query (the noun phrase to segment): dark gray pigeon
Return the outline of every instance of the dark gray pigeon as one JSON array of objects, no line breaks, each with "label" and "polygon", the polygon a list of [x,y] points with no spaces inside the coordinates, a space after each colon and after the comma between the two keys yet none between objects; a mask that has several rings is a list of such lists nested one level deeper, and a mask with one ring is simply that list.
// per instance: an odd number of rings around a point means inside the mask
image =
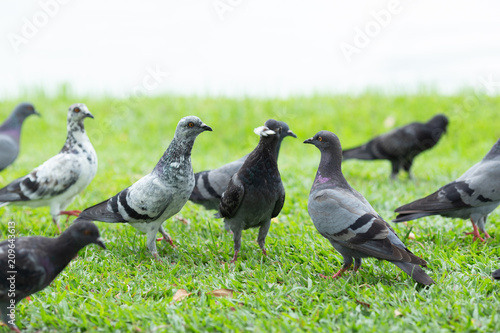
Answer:
[{"label": "dark gray pigeon", "polygon": [[399,172],[400,168],[403,168],[411,178],[410,170],[414,159],[418,154],[435,146],[441,137],[446,131],[448,120],[445,115],[439,114],[430,119],[427,123],[414,122],[376,137],[361,146],[349,149],[343,151],[343,160],[353,159],[370,160],[379,160],[384,159],[390,161],[392,166],[391,178],[395,178]]},{"label": "dark gray pigeon", "polygon": [[32,207],[49,206],[53,221],[58,228],[59,215],[77,215],[80,211],[63,211],[77,195],[87,187],[94,177],[97,171],[97,155],[84,129],[84,118],[94,118],[85,105],[78,103],[70,106],[67,116],[67,138],[63,147],[59,153],[36,168],[32,172],[25,176],[15,180],[0,190],[0,207],[8,204],[23,205]]},{"label": "dark gray pigeon", "polygon": [[500,269],[497,270],[492,273],[492,276],[493,278],[498,280],[499,278],[500,280]]},{"label": "dark gray pigeon", "polygon": [[354,271],[358,270],[362,263],[361,258],[370,257],[387,260],[400,268],[418,282],[425,285],[433,284],[434,282],[419,266],[426,266],[426,261],[416,256],[406,248],[393,230],[372,207],[362,195],[352,188],[344,177],[341,170],[342,153],[340,141],[335,134],[327,131],[320,131],[313,137],[304,141],[304,143],[315,145],[321,152],[321,159],[315,179],[311,189],[308,204],[308,211],[318,232],[326,238],[343,257],[344,265],[332,278],[338,277],[351,266],[354,257]]},{"label": "dark gray pigeon", "polygon": [[74,224],[69,227],[57,238],[49,238],[36,236],[15,238],[10,238],[0,243],[0,311],[2,321],[15,331],[20,332],[11,316],[15,311],[15,305],[24,298],[43,289],[49,285],[70,262],[77,254],[79,250],[90,244],[96,244],[105,249],[106,248],[100,236],[98,228],[91,222]]},{"label": "dark gray pigeon", "polygon": [[259,227],[259,231],[257,241],[262,251],[266,256],[265,242],[271,223],[271,219],[279,214],[283,206],[285,198],[285,192],[277,165],[277,146],[280,141],[281,129],[281,123],[271,119],[266,122],[266,126],[257,127],[254,131],[260,138],[258,145],[249,155],[239,170],[231,178],[226,190],[222,195],[219,208],[220,216],[224,218],[225,228],[233,232],[234,254],[231,264],[236,261],[241,247],[241,240],[242,230]]},{"label": "dark gray pigeon", "polygon": [[180,211],[187,201],[194,187],[194,176],[191,164],[191,151],[196,138],[199,134],[205,131],[213,131],[196,116],[189,116],[181,119],[178,124],[172,141],[153,171],[111,198],[84,210],[75,222],[82,220],[99,221],[111,223],[128,223],[137,229],[147,234],[147,248],[157,260],[156,236],[159,231],[162,235],[164,240],[174,246],[173,242],[162,226],[164,221]]},{"label": "dark gray pigeon", "polygon": [[473,232],[467,233],[473,235],[473,240],[479,239],[485,241],[480,235],[478,229],[483,232],[486,238],[491,238],[485,229],[485,224],[488,216],[500,203],[500,140],[498,140],[491,149],[481,161],[472,167],[456,180],[443,186],[437,191],[423,198],[397,208],[395,212],[399,214],[393,221],[398,222],[408,221],[431,215],[440,215],[446,217],[465,219],[470,219],[473,227]]},{"label": "dark gray pigeon", "polygon": [[23,122],[29,116],[34,114],[39,115],[32,104],[26,103],[20,103],[13,111],[0,127],[0,171],[1,171],[14,162],[19,153],[20,134]]},{"label": "dark gray pigeon", "polygon": [[[208,210],[217,210],[219,206],[221,196],[227,187],[231,178],[241,167],[247,158],[248,154],[243,157],[235,161],[216,169],[195,173],[195,187],[189,199],[194,203],[203,205]],[[285,137],[290,136],[296,138],[298,137],[290,130],[288,125],[284,122],[278,121],[282,128],[282,133],[278,142],[276,156],[278,156],[281,144]],[[267,121],[264,126],[268,126]]]}]

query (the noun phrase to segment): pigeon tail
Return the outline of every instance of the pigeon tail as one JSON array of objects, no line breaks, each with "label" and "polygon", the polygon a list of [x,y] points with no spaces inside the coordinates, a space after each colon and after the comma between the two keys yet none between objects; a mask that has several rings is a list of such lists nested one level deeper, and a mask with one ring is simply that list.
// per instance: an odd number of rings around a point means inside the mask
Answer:
[{"label": "pigeon tail", "polygon": [[434,215],[434,213],[430,212],[415,212],[413,213],[401,213],[397,215],[395,219],[391,220],[396,223],[414,220],[419,218]]},{"label": "pigeon tail", "polygon": [[416,281],[424,285],[428,285],[435,284],[435,283],[425,272],[420,266],[410,263],[403,262],[397,261],[390,261],[410,276]]},{"label": "pigeon tail", "polygon": [[363,145],[361,146],[348,149],[342,151],[342,156],[343,160],[352,159],[371,160],[375,159],[375,158],[372,153],[367,147],[367,145]]}]

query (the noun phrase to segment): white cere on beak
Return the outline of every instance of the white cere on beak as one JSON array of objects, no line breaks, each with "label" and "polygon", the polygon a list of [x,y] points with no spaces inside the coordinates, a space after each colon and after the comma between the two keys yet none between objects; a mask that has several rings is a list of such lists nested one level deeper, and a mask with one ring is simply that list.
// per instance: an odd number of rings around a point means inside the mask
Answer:
[{"label": "white cere on beak", "polygon": [[267,137],[267,136],[276,134],[276,132],[272,130],[265,126],[261,126],[254,129],[254,133],[260,136],[262,136]]}]

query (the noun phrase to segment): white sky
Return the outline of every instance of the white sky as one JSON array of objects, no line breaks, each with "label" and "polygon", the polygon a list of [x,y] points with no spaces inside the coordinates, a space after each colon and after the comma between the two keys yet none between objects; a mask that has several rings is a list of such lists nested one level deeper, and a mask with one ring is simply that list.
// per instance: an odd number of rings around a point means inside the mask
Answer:
[{"label": "white sky", "polygon": [[[372,0],[361,1],[305,0],[151,0],[147,1],[49,0],[32,1],[2,0],[0,4],[0,97],[15,96],[34,87],[42,87],[50,92],[64,82],[69,83],[78,94],[111,94],[124,97],[138,91],[154,94],[165,92],[188,94],[260,95],[269,96],[296,94],[356,92],[369,88],[400,92],[412,91],[421,86],[434,87],[447,94],[465,86],[479,88],[482,80],[494,83],[486,88],[492,93],[500,93],[500,1]],[[373,36],[347,61],[340,47],[343,43],[355,46],[356,31],[373,28]],[[397,7],[384,27],[377,23],[372,12],[388,11],[392,5]],[[169,74],[154,82],[147,69]],[[220,15],[215,8],[216,3],[231,9]],[[34,23],[36,31],[25,28]],[[47,7],[56,13],[47,13]],[[11,42],[17,38],[18,44]]]}]

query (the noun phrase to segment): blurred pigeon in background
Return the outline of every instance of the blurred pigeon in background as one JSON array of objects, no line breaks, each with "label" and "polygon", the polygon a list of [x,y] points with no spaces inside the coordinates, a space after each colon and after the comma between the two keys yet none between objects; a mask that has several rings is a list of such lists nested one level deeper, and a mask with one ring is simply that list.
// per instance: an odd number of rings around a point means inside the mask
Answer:
[{"label": "blurred pigeon in background", "polygon": [[411,179],[410,170],[414,159],[418,154],[435,146],[441,137],[446,131],[448,123],[448,119],[445,115],[439,114],[430,119],[427,123],[414,122],[381,135],[358,147],[348,149],[343,151],[343,160],[353,159],[370,160],[378,160],[385,159],[390,161],[392,166],[391,178],[395,178],[399,172],[401,167],[406,171]]},{"label": "blurred pigeon in background", "polygon": [[[195,173],[195,187],[189,199],[194,203],[203,205],[208,210],[217,210],[219,206],[221,195],[226,189],[232,176],[239,170],[247,158],[248,154],[238,160],[225,165],[219,168]],[[279,121],[282,131],[276,149],[276,156],[278,156],[281,144],[284,138],[288,136],[296,138],[298,137],[290,130],[288,125],[284,122]],[[269,127],[267,121],[264,125]],[[267,120],[271,122],[275,120]]]},{"label": "blurred pigeon in background", "polygon": [[224,218],[225,229],[233,232],[234,254],[231,264],[236,261],[240,250],[242,230],[259,227],[257,242],[265,256],[266,255],[265,242],[271,223],[271,219],[279,214],[284,204],[285,192],[277,165],[278,146],[282,129],[282,123],[271,119],[266,122],[267,125],[256,128],[254,132],[260,136],[259,144],[249,155],[239,170],[232,177],[225,191],[222,195],[219,208],[220,216]]},{"label": "blurred pigeon in background", "polygon": [[199,134],[205,131],[213,131],[196,116],[189,116],[181,119],[177,126],[173,140],[151,173],[138,180],[138,181],[107,200],[84,210],[75,221],[75,224],[82,220],[99,221],[113,223],[128,223],[137,229],[147,234],[147,247],[154,257],[158,259],[156,244],[156,236],[159,231],[163,235],[164,240],[174,246],[173,241],[163,228],[162,223],[182,209],[192,192],[195,182],[191,162],[191,151],[196,138]]},{"label": "blurred pigeon in background", "polygon": [[94,118],[85,105],[78,103],[70,106],[67,116],[67,139],[61,151],[25,176],[15,180],[0,190],[0,207],[8,204],[23,205],[32,207],[49,206],[53,221],[59,229],[59,215],[78,215],[79,211],[63,211],[77,195],[87,187],[94,177],[97,171],[97,155],[84,129],[84,118]]},{"label": "blurred pigeon in background", "polygon": [[498,280],[499,278],[500,280],[500,269],[497,270],[492,273],[492,276],[493,278]]},{"label": "blurred pigeon in background", "polygon": [[473,232],[466,234],[472,234],[474,242],[477,239],[484,240],[480,235],[478,229],[483,232],[486,238],[491,238],[485,229],[485,225],[487,217],[500,203],[500,138],[483,159],[464,173],[463,175],[456,180],[443,186],[437,191],[423,198],[397,208],[395,212],[399,214],[393,221],[398,222],[408,221],[431,215],[440,215],[446,217],[465,219],[470,219],[473,227]]},{"label": "blurred pigeon in background", "polygon": [[352,188],[344,177],[341,170],[342,153],[340,141],[335,134],[327,131],[320,131],[313,137],[304,141],[304,143],[315,145],[321,152],[321,159],[315,179],[311,189],[308,204],[308,211],[314,224],[321,235],[330,241],[334,248],[343,256],[344,262],[343,266],[332,278],[338,277],[351,266],[354,257],[354,270],[357,271],[361,265],[363,257],[373,257],[389,261],[400,268],[418,282],[425,285],[433,284],[435,282],[418,266],[426,266],[426,261],[416,256],[405,247],[392,228],[380,216],[363,196]]},{"label": "blurred pigeon in background", "polygon": [[33,105],[28,103],[20,103],[13,111],[0,127],[0,171],[1,171],[14,162],[19,153],[20,143],[20,135],[23,122],[29,116],[35,114],[39,116],[40,115],[35,109]]},{"label": "blurred pigeon in background", "polygon": [[91,222],[74,224],[69,227],[57,238],[49,238],[36,236],[15,238],[10,238],[0,243],[0,311],[2,321],[15,331],[20,332],[11,316],[15,311],[15,305],[24,298],[43,289],[49,285],[70,262],[77,254],[79,250],[90,244],[96,244],[105,249],[106,248],[100,236],[98,228]]}]

